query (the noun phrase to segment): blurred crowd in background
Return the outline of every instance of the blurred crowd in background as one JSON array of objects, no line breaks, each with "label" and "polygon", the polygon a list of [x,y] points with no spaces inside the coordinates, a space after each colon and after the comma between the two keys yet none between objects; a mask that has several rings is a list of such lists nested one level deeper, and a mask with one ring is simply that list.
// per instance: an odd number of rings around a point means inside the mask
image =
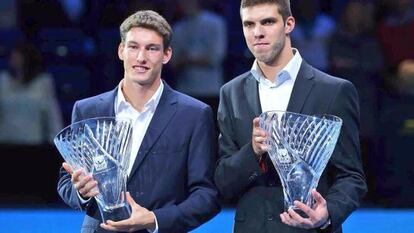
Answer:
[{"label": "blurred crowd in background", "polygon": [[[162,77],[172,87],[197,98],[217,109],[219,89],[221,85],[251,68],[254,59],[245,45],[239,14],[239,0],[1,0],[0,5],[0,145],[0,157],[10,157],[19,156],[1,151],[4,146],[9,152],[13,146],[51,145],[57,132],[70,122],[72,106],[75,101],[114,88],[122,78],[122,63],[118,60],[117,50],[120,40],[118,27],[124,18],[140,9],[152,9],[163,15],[173,27],[173,59],[164,69]],[[310,64],[333,75],[350,80],[356,87],[360,96],[361,120],[360,130],[362,157],[370,191],[365,201],[366,205],[393,207],[414,207],[414,185],[413,153],[414,137],[414,0],[290,0],[296,22],[292,37],[293,45]]]}]

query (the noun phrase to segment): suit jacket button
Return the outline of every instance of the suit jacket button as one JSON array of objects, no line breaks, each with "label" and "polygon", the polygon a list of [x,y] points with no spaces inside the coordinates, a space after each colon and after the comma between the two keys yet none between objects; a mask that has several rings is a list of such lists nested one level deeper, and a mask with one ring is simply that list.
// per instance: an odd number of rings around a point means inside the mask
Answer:
[{"label": "suit jacket button", "polygon": [[267,218],[268,221],[273,221],[274,219],[273,215],[268,215]]}]

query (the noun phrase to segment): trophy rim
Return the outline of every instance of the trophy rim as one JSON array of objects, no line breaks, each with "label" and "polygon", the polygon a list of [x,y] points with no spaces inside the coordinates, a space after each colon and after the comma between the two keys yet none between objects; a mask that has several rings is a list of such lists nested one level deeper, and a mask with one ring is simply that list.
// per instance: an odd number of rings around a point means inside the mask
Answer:
[{"label": "trophy rim", "polygon": [[[265,114],[274,113],[286,113],[290,114],[299,115],[305,117],[316,117],[321,119],[322,120],[331,122],[335,123],[339,123],[342,124],[343,122],[343,120],[339,117],[335,115],[331,114],[314,114],[312,115],[299,113],[290,111],[276,110],[270,110],[268,111],[262,112],[259,117],[262,118]],[[325,118],[328,117],[330,118]]]},{"label": "trophy rim", "polygon": [[102,117],[97,117],[89,118],[74,122],[68,125],[59,131],[56,135],[54,139],[57,139],[59,135],[63,134],[62,133],[76,125],[78,125],[86,122],[89,121],[104,119],[111,119],[116,120],[127,121],[132,127],[132,119],[125,117],[117,117],[106,116]]}]

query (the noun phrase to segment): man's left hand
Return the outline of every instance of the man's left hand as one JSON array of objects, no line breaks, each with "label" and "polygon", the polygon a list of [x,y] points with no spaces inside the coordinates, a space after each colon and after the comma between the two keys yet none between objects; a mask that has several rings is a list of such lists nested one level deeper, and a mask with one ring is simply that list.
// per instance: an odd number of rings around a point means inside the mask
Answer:
[{"label": "man's left hand", "polygon": [[309,218],[305,218],[301,216],[292,209],[287,210],[289,211],[281,214],[280,215],[282,222],[290,226],[306,229],[318,228],[324,225],[328,221],[329,215],[327,208],[326,200],[322,196],[322,195],[315,190],[312,190],[312,195],[316,202],[314,205],[313,209],[301,202],[295,200],[295,205],[306,214]]},{"label": "man's left hand", "polygon": [[134,201],[129,192],[126,193],[127,200],[131,207],[132,211],[130,218],[117,222],[109,220],[105,223],[101,223],[101,228],[111,231],[133,232],[138,230],[147,229],[151,231],[154,231],[156,227],[155,221],[155,217],[154,213],[139,205]]}]

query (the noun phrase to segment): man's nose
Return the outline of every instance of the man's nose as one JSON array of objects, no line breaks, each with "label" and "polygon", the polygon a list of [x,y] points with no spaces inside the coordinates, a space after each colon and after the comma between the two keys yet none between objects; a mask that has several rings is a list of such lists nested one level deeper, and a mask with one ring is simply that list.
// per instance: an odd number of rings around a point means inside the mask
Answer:
[{"label": "man's nose", "polygon": [[253,33],[254,33],[254,37],[257,38],[263,38],[264,36],[264,34],[263,27],[259,25],[255,27]]},{"label": "man's nose", "polygon": [[138,51],[137,56],[137,61],[140,63],[145,63],[146,61],[146,55],[144,50],[140,50],[142,51]]}]

